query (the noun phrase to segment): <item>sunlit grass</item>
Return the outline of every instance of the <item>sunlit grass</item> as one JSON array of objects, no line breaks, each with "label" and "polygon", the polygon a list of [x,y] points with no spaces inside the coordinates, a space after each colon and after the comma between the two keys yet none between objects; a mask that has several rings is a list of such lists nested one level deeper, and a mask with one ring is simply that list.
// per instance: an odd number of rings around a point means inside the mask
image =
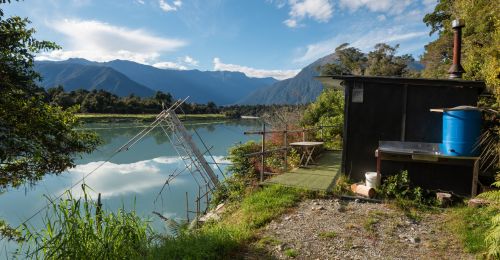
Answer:
[{"label": "sunlit grass", "polygon": [[462,207],[451,209],[448,225],[454,233],[458,234],[466,251],[468,252],[477,254],[484,253],[486,249],[485,237],[491,225],[491,219],[495,214],[499,214],[498,210],[489,207],[479,208]]},{"label": "sunlit grass", "polygon": [[228,212],[220,222],[207,224],[200,229],[182,234],[178,237],[174,238],[167,238],[158,246],[152,250],[152,258],[171,258],[176,259],[180,258],[191,259],[231,258],[234,253],[247,246],[254,238],[255,232],[273,219],[282,214],[292,207],[302,198],[308,193],[301,190],[275,185],[271,186],[267,186],[245,197],[241,202],[236,202],[233,212]]}]

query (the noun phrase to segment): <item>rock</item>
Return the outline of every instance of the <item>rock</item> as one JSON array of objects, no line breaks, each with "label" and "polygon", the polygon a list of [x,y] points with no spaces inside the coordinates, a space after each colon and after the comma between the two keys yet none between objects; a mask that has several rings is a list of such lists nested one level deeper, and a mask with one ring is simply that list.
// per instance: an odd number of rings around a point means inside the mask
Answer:
[{"label": "rock", "polygon": [[410,237],[409,241],[412,243],[420,243],[421,241],[422,240],[418,237]]},{"label": "rock", "polygon": [[437,200],[441,206],[446,207],[451,205],[452,203],[452,194],[443,192],[439,192],[435,194],[437,195],[436,196]]},{"label": "rock", "polygon": [[468,206],[471,207],[476,208],[484,206],[486,206],[490,203],[486,200],[478,198],[475,198],[468,201]]},{"label": "rock", "polygon": [[359,199],[355,199],[354,201],[355,203],[359,203],[361,201]]}]

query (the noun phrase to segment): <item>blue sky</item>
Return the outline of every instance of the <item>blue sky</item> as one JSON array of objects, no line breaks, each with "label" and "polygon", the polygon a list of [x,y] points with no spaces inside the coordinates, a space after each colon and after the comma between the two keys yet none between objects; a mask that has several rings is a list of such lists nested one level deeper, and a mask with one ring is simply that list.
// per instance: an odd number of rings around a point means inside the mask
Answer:
[{"label": "blue sky", "polygon": [[254,77],[271,76],[280,79],[292,77],[304,66],[330,53],[341,43],[348,42],[364,51],[370,51],[376,43],[400,44],[399,54],[410,53],[417,59],[422,54],[424,46],[434,38],[428,35],[429,30],[422,21],[423,16],[434,9],[437,0],[27,0],[3,5],[6,16],[17,15],[30,18],[37,31],[37,38],[54,41],[62,46],[62,50],[40,54],[37,59],[64,60],[71,57],[79,57],[97,61],[107,61],[115,59],[126,59],[167,69],[225,70],[240,71]]}]

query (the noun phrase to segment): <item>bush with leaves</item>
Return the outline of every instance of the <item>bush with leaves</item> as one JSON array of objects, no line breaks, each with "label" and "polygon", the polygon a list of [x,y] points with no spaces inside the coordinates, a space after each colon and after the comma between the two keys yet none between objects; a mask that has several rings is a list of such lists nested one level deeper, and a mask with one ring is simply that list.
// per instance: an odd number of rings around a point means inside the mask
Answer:
[{"label": "bush with leaves", "polygon": [[[231,147],[229,151],[229,160],[233,163],[227,169],[231,174],[217,190],[213,193],[211,203],[212,207],[217,205],[223,201],[237,201],[241,199],[250,191],[257,186],[260,177],[261,163],[260,156],[247,156],[247,154],[258,152],[261,150],[261,144],[254,141],[249,142]],[[284,160],[283,151],[266,154],[265,165],[265,171],[276,172],[284,172]],[[295,149],[290,149],[287,155],[287,169],[292,169],[298,166],[300,161],[300,157],[298,153]],[[265,149],[274,149],[279,147],[279,144],[267,143]]]},{"label": "bush with leaves", "polygon": [[401,173],[390,176],[385,179],[378,192],[382,196],[388,198],[399,200],[410,201],[415,203],[418,205],[436,205],[435,194],[429,191],[425,190],[420,187],[412,187],[410,181],[407,171],[402,171]]},{"label": "bush with leaves", "polygon": [[325,147],[331,149],[337,149],[341,147],[341,142],[343,135],[344,94],[340,91],[331,89],[325,89],[320,95],[315,102],[311,103],[305,113],[302,122],[303,126],[314,127],[326,126],[323,130],[316,133],[316,138],[321,138],[321,134],[323,134],[323,139],[325,142]]}]

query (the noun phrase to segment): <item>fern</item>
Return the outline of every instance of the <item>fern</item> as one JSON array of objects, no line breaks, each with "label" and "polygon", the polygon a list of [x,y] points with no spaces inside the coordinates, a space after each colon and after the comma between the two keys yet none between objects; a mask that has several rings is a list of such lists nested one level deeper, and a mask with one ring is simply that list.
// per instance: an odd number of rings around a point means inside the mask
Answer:
[{"label": "fern", "polygon": [[[500,190],[494,190],[490,191],[484,192],[478,195],[477,197],[482,198],[488,200],[493,203],[496,204],[500,203]],[[498,180],[491,185],[498,188],[500,188],[500,180]],[[500,176],[500,175],[496,175],[499,176]]]},{"label": "fern", "polygon": [[499,213],[491,219],[491,226],[486,235],[485,240],[488,250],[488,256],[492,259],[500,259],[500,213]]}]

